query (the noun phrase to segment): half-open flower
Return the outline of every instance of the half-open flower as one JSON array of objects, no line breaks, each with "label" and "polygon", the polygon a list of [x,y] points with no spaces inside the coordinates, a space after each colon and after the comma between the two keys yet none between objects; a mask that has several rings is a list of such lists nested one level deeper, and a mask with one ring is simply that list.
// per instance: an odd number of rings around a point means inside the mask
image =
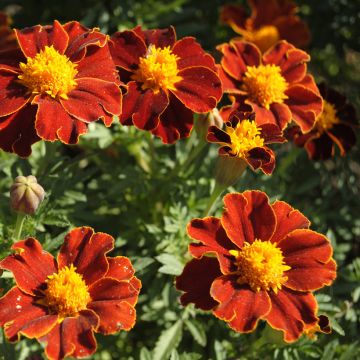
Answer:
[{"label": "half-open flower", "polygon": [[122,80],[127,82],[126,91],[124,95],[123,113],[120,120],[123,125],[134,125],[141,130],[149,130],[155,135],[161,138],[164,143],[173,143],[180,139],[188,136],[193,125],[193,112],[206,113],[215,107],[222,95],[222,87],[213,58],[203,50],[193,37],[187,37],[177,41],[174,27],[160,30],[143,30],[139,26],[132,30],[115,33],[111,38],[110,49],[115,63],[119,68]]},{"label": "half-open flower", "polygon": [[298,47],[306,46],[309,42],[310,38],[310,33],[307,26],[296,14],[298,8],[292,0],[247,0],[252,10],[250,18],[242,6],[233,4],[223,6],[221,10],[220,17],[221,21],[231,26],[234,31],[241,35],[243,40],[251,42],[255,44],[264,52],[274,45],[280,40],[286,40]]},{"label": "half-open flower", "polygon": [[189,252],[194,258],[185,267],[182,274],[176,278],[176,288],[185,292],[181,297],[181,302],[184,306],[193,302],[196,307],[205,310],[211,310],[215,316],[227,322],[232,329],[239,332],[252,332],[260,319],[266,320],[273,328],[283,331],[285,342],[295,341],[302,334],[319,323],[316,300],[312,292],[332,283],[336,276],[336,264],[332,257],[332,248],[328,239],[324,236],[309,229],[310,222],[303,214],[283,201],[276,201],[271,205],[265,193],[258,191],[228,194],[224,198],[225,208],[221,218],[213,217],[192,220],[187,228],[189,236],[198,242],[189,244]]},{"label": "half-open flower", "polygon": [[256,115],[256,123],[261,124],[267,123],[276,124],[282,131],[292,119],[298,124],[303,132],[307,132],[311,130],[315,122],[316,117],[321,113],[323,104],[317,87],[311,75],[307,74],[307,63],[311,57],[305,52],[284,41],[279,42],[262,56],[259,49],[251,43],[234,40],[217,47],[224,54],[221,61],[220,76],[223,82],[224,92],[228,93],[233,103],[231,107],[224,107],[221,113],[223,117],[227,118],[226,114],[245,103],[251,106]]},{"label": "half-open flower", "polygon": [[278,127],[273,124],[267,124],[257,125],[255,119],[255,113],[233,111],[229,117],[223,130],[216,126],[210,126],[208,132],[207,140],[213,143],[217,143],[222,146],[219,149],[219,156],[225,156],[238,158],[245,162],[254,170],[260,169],[266,174],[270,175],[275,167],[275,155],[273,151],[265,145],[276,142],[280,143],[285,141]]},{"label": "half-open flower", "polygon": [[121,92],[118,86],[118,76],[109,51],[106,36],[95,29],[87,29],[75,21],[62,25],[55,20],[52,26],[37,26],[15,31],[20,50],[10,59],[0,58],[0,148],[9,152],[13,152],[25,157],[31,154],[31,145],[41,139],[51,141],[59,140],[67,144],[78,143],[79,136],[87,132],[87,124],[101,118],[108,127],[112,122],[113,116],[121,114]]},{"label": "half-open flower", "polygon": [[347,98],[335,90],[322,83],[319,87],[320,92],[324,100],[324,107],[323,111],[317,118],[314,128],[308,133],[304,134],[299,127],[296,126],[289,129],[287,137],[293,140],[296,145],[305,148],[310,159],[317,160],[324,160],[328,159],[334,155],[336,146],[340,149],[340,156],[344,156],[356,143],[356,135],[354,128],[359,126],[359,123],[354,106],[347,102]]},{"label": "half-open flower", "polygon": [[114,248],[114,238],[104,233],[96,233],[89,227],[81,227],[73,230],[66,236],[56,260],[47,252],[43,250],[41,245],[34,237],[20,241],[13,245],[14,254],[7,257],[0,262],[0,268],[13,272],[16,284],[7,294],[0,299],[0,326],[4,327],[5,336],[12,342],[18,341],[21,335],[46,343],[45,353],[49,359],[59,360],[69,356],[80,358],[88,356],[95,352],[97,347],[94,332],[105,334],[112,334],[122,330],[128,331],[134,326],[136,318],[135,306],[142,283],[134,275],[134,270],[129,259],[123,256],[111,257],[105,255]]}]

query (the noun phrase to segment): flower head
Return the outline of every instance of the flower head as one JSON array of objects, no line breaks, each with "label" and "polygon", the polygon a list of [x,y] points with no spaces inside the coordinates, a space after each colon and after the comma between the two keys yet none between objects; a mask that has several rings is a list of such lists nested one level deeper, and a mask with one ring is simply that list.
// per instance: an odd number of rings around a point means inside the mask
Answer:
[{"label": "flower head", "polygon": [[155,135],[161,138],[164,143],[173,143],[180,139],[188,136],[193,125],[193,112],[206,113],[215,107],[222,95],[222,87],[213,58],[203,50],[194,38],[187,37],[177,41],[174,28],[143,31],[139,26],[132,30],[115,33],[111,38],[110,49],[115,63],[118,67],[121,77],[126,83],[126,90],[123,103],[123,113],[120,120],[123,125],[133,125],[142,130],[149,130]]},{"label": "flower head", "polygon": [[319,87],[320,92],[324,100],[324,106],[323,111],[316,119],[314,128],[309,132],[304,134],[299,127],[296,126],[289,129],[287,133],[287,137],[292,140],[298,146],[305,148],[310,159],[317,160],[326,160],[335,155],[335,148],[338,147],[340,151],[340,155],[343,156],[356,144],[356,134],[354,130],[359,124],[355,109],[342,94],[322,83]]},{"label": "flower head", "polygon": [[310,33],[306,24],[296,15],[297,9],[295,3],[291,0],[247,0],[250,6],[252,11],[250,18],[244,9],[241,5],[226,5],[222,7],[220,17],[221,21],[231,26],[234,31],[241,35],[242,39],[253,43],[258,46],[261,51],[264,52],[274,45],[280,40],[286,40],[298,47],[302,47],[308,44],[310,39]]},{"label": "flower head", "polygon": [[223,108],[221,114],[225,119],[230,112],[246,104],[250,106],[252,111],[256,113],[256,121],[259,125],[267,123],[276,124],[282,131],[291,120],[295,121],[304,132],[309,132],[314,125],[317,116],[321,113],[323,104],[319,91],[313,79],[307,72],[307,63],[310,59],[308,54],[285,41],[281,41],[262,55],[257,47],[251,43],[235,40],[229,42],[218,47],[224,56],[221,61],[220,76],[223,82],[224,91],[229,94],[232,104]]},{"label": "flower head", "polygon": [[205,310],[211,310],[216,317],[227,322],[232,329],[239,332],[252,332],[260,319],[267,321],[271,327],[283,331],[285,341],[290,342],[297,340],[302,334],[324,328],[322,318],[317,317],[317,302],[312,292],[332,283],[336,276],[336,264],[332,257],[332,248],[328,239],[324,236],[309,229],[310,222],[303,214],[286,203],[278,200],[271,205],[266,194],[259,191],[245,191],[247,192],[227,194],[224,198],[225,209],[221,217],[208,217],[201,219],[193,219],[188,226],[188,235],[199,242],[189,244],[189,252],[195,258],[187,263],[181,275],[176,278],[177,289],[184,291],[180,301],[184,306],[193,302],[196,307]]},{"label": "flower head", "polygon": [[134,275],[134,270],[129,259],[123,256],[107,257],[106,255],[114,246],[114,238],[104,233],[96,233],[89,227],[81,227],[73,230],[66,236],[56,260],[47,252],[43,250],[41,245],[34,237],[15,243],[12,248],[15,253],[0,261],[0,269],[8,270],[13,273],[17,285],[0,299],[0,326],[3,326],[6,337],[13,342],[19,340],[21,335],[31,338],[35,338],[46,344],[45,353],[50,360],[59,360],[69,356],[80,358],[90,355],[96,351],[96,341],[93,333],[112,334],[122,330],[128,331],[134,326],[136,318],[135,306],[142,283]]},{"label": "flower head", "polygon": [[108,127],[112,122],[113,116],[121,114],[121,92],[118,86],[119,79],[108,48],[108,38],[96,29],[88,29],[76,22],[70,22],[62,25],[55,20],[52,26],[37,26],[15,31],[18,48],[6,56],[0,54],[0,148],[9,152],[14,152],[23,158],[31,154],[31,145],[40,140],[54,141],[58,140],[67,144],[74,144],[78,142],[79,136],[87,132],[87,124],[101,118]]}]

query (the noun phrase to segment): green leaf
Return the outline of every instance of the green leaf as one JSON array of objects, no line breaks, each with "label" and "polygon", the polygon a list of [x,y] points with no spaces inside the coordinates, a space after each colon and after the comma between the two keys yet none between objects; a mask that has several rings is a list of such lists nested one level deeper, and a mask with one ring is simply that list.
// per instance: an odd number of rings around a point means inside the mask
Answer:
[{"label": "green leaf", "polygon": [[140,352],[140,360],[152,360],[152,356],[150,351],[145,347],[143,347]]},{"label": "green leaf", "polygon": [[185,320],[185,324],[197,343],[202,346],[205,347],[207,342],[207,339],[206,334],[203,325],[199,323],[194,320]]},{"label": "green leaf", "polygon": [[163,264],[163,265],[158,271],[165,274],[174,275],[180,275],[182,272],[183,268],[183,264],[173,255],[166,253],[164,253],[160,255],[155,257],[159,262]]}]

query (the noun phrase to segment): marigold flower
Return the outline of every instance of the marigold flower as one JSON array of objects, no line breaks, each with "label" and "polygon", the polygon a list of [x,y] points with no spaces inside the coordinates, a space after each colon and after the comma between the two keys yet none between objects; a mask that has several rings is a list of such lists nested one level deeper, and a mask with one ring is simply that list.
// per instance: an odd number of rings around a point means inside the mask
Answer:
[{"label": "marigold flower", "polygon": [[75,21],[62,25],[55,20],[52,26],[37,26],[15,31],[18,43],[20,48],[15,55],[8,59],[0,57],[0,149],[25,157],[31,154],[31,145],[41,139],[49,141],[59,140],[67,144],[74,144],[78,142],[79,136],[87,132],[87,124],[102,118],[106,126],[110,126],[114,115],[119,115],[121,111],[121,92],[118,86],[119,80],[107,44],[107,36],[94,29],[87,29]]},{"label": "marigold flower", "polygon": [[274,45],[280,40],[286,40],[298,47],[306,46],[310,40],[310,33],[307,26],[296,14],[298,8],[292,0],[248,0],[252,12],[249,18],[243,6],[232,4],[223,6],[220,15],[220,20],[232,27],[234,31],[241,35],[242,39],[256,44],[263,53]]},{"label": "marigold flower", "polygon": [[227,194],[224,198],[225,208],[221,218],[213,217],[192,220],[187,228],[189,236],[198,242],[189,244],[189,252],[195,258],[186,264],[182,274],[176,278],[176,288],[185,292],[181,297],[181,302],[184,306],[193,302],[196,307],[205,310],[211,310],[215,316],[227,322],[232,329],[239,332],[252,332],[260,319],[266,320],[272,328],[284,331],[284,341],[291,342],[299,338],[301,334],[318,323],[316,300],[312,292],[332,283],[336,276],[336,264],[332,257],[332,248],[328,239],[324,236],[309,229],[310,222],[303,214],[283,201],[276,201],[271,205],[266,194],[259,191]]},{"label": "marigold flower", "polygon": [[0,326],[3,326],[6,337],[12,342],[18,341],[21,335],[46,343],[45,353],[49,359],[63,359],[68,356],[82,358],[90,355],[96,351],[96,341],[93,333],[112,334],[122,330],[128,331],[134,326],[136,318],[135,306],[142,283],[134,275],[134,270],[129,259],[123,256],[107,257],[106,254],[114,248],[114,238],[104,233],[95,233],[90,227],[81,227],[73,230],[66,236],[56,260],[47,252],[43,250],[41,245],[34,237],[15,243],[12,247],[15,253],[0,261],[0,268],[12,272],[17,284],[0,301]]},{"label": "marigold flower", "polygon": [[355,108],[347,101],[346,97],[323,83],[318,86],[324,101],[324,108],[322,113],[317,117],[314,128],[308,133],[304,134],[299,127],[294,127],[290,128],[287,134],[288,138],[293,140],[296,145],[300,147],[305,147],[310,159],[317,160],[325,160],[335,155],[335,146],[339,148],[341,156],[345,156],[348,151],[356,144],[356,134],[353,128],[359,125]]},{"label": "marigold flower", "polygon": [[123,125],[134,125],[141,130],[149,130],[155,135],[161,138],[164,143],[173,143],[180,139],[188,136],[193,125],[193,112],[206,113],[215,107],[222,95],[222,87],[213,58],[203,50],[193,37],[187,37],[177,41],[174,27],[160,30],[143,30],[139,26],[132,30],[115,33],[111,38],[110,49],[115,63],[118,67],[122,79],[127,82],[123,102],[123,112],[120,120]]},{"label": "marigold flower", "polygon": [[223,130],[216,126],[211,126],[208,131],[207,141],[220,144],[219,155],[233,157],[240,159],[247,163],[253,170],[260,169],[266,174],[271,174],[275,166],[275,155],[273,151],[265,145],[271,143],[286,141],[282,136],[281,132],[277,126],[273,124],[265,124],[258,126],[255,121],[255,113],[233,111],[225,125],[225,129]]},{"label": "marigold flower", "polygon": [[310,59],[309,55],[305,52],[284,41],[279,42],[262,56],[258,48],[251,43],[235,40],[217,47],[224,54],[221,61],[220,76],[223,82],[224,92],[229,94],[233,104],[222,109],[221,113],[225,120],[230,112],[245,104],[249,104],[256,115],[256,122],[260,125],[266,123],[276,124],[282,131],[292,119],[299,125],[303,132],[307,132],[311,130],[315,122],[316,117],[321,113],[323,104],[317,87],[311,75],[307,74],[307,63]]}]

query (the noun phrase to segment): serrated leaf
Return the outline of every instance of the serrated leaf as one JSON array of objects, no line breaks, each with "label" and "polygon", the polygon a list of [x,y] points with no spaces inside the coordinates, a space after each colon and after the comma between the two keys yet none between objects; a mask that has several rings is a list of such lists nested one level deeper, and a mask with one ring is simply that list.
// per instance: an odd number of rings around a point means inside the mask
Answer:
[{"label": "serrated leaf", "polygon": [[183,268],[183,264],[173,255],[165,253],[162,254],[154,258],[164,265],[158,269],[159,272],[166,274],[173,275],[180,275],[182,272]]},{"label": "serrated leaf", "polygon": [[205,331],[202,325],[194,320],[185,320],[185,324],[188,329],[194,338],[197,343],[202,346],[205,347],[207,342],[207,339]]},{"label": "serrated leaf", "polygon": [[150,351],[145,347],[143,347],[140,352],[140,360],[152,360],[152,356]]}]

